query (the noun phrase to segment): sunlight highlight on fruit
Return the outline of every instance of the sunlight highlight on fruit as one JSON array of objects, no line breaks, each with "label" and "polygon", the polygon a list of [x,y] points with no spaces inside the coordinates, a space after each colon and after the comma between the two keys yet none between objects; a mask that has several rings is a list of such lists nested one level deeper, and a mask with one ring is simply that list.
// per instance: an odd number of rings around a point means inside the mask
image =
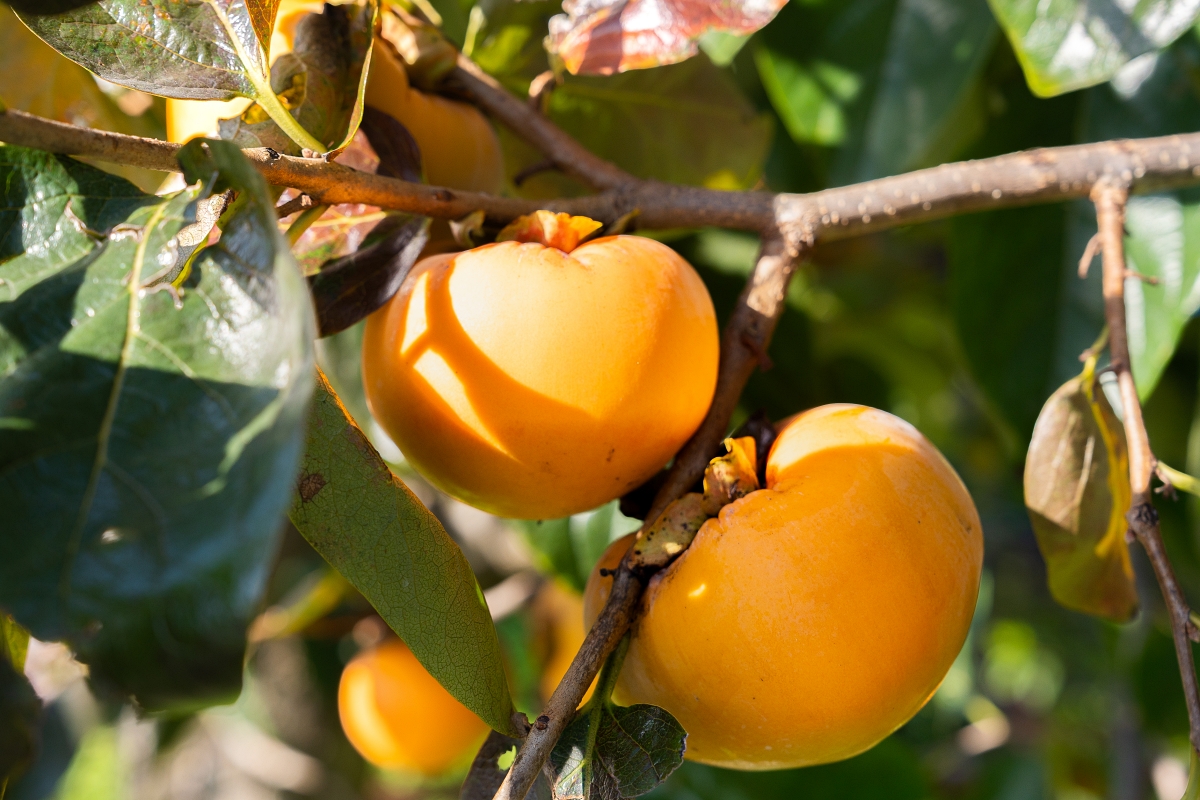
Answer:
[{"label": "sunlight highlight on fruit", "polygon": [[538,243],[500,242],[455,255],[436,255],[417,264],[394,299],[368,319],[363,348],[364,385],[374,415],[416,469],[440,489],[481,509],[504,516],[532,519],[556,518],[594,508],[634,488],[660,469],[700,424],[715,387],[718,351],[716,319],[706,288],[690,265],[668,247],[646,238],[622,235],[586,242],[570,253]]}]

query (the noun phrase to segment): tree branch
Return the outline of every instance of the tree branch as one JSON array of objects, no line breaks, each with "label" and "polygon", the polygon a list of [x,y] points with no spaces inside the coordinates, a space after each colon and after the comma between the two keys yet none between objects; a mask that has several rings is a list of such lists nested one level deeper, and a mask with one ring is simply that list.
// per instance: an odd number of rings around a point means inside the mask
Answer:
[{"label": "tree branch", "polygon": [[1096,207],[1103,268],[1103,289],[1106,319],[1109,327],[1111,364],[1118,380],[1129,452],[1129,467],[1132,502],[1127,518],[1130,528],[1145,550],[1151,562],[1168,610],[1189,719],[1190,737],[1193,749],[1200,752],[1200,695],[1190,642],[1190,608],[1178,584],[1162,540],[1158,515],[1151,501],[1151,480],[1155,467],[1155,458],[1151,449],[1132,372],[1127,339],[1124,285],[1127,276],[1124,249],[1124,222],[1128,188],[1128,181],[1106,180],[1098,183],[1091,196]]},{"label": "tree branch", "polygon": [[[809,242],[795,241],[782,231],[765,239],[757,264],[723,333],[718,379],[712,403],[701,426],[679,453],[645,520],[643,530],[655,521],[669,503],[684,494],[700,478],[712,455],[728,431],[730,419],[746,383],[764,353],[785,306],[786,290],[798,258]],[[629,549],[614,575],[612,593],[569,668],[525,741],[494,800],[523,800],[607,656],[619,642],[635,619],[645,584],[652,572],[636,561],[635,548]]]},{"label": "tree branch", "polygon": [[[1143,192],[1200,182],[1200,133],[1181,135],[1038,149],[976,161],[958,162],[865,183],[808,194],[774,194],[763,192],[729,192],[640,180],[593,196],[543,201],[499,197],[407,182],[362,172],[322,160],[284,156],[262,147],[243,151],[270,183],[294,188],[310,195],[318,204],[361,203],[438,218],[459,219],[481,209],[492,222],[503,223],[541,208],[581,215],[610,223],[637,209],[640,226],[651,229],[715,226],[772,234],[782,229],[794,240],[830,241],[980,210],[1030,205],[1087,197],[1101,180],[1118,180]],[[0,115],[0,141],[44,150],[167,171],[179,171],[174,158],[180,146],[160,141],[76,127],[10,109]]]},{"label": "tree branch", "polygon": [[443,79],[442,85],[447,89],[462,95],[523,138],[562,171],[599,190],[615,189],[641,182],[637,178],[587,150],[528,103],[514,96],[467,57],[459,55],[458,66]]}]

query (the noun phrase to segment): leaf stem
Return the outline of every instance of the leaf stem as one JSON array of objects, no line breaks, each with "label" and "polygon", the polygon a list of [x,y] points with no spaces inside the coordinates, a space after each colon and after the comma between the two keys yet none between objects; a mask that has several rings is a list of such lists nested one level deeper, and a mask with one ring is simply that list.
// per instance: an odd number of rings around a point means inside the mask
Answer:
[{"label": "leaf stem", "polygon": [[267,81],[257,76],[249,76],[255,91],[254,99],[259,105],[290,139],[304,149],[320,154],[327,152],[329,148],[307,131],[282,103]]},{"label": "leaf stem", "polygon": [[315,205],[306,209],[295,218],[286,231],[285,236],[290,246],[294,247],[302,235],[328,210],[329,206],[325,205]]},{"label": "leaf stem", "polygon": [[1200,480],[1186,473],[1174,469],[1158,460],[1156,467],[1156,471],[1161,479],[1166,483],[1179,490],[1190,494],[1200,496]]}]

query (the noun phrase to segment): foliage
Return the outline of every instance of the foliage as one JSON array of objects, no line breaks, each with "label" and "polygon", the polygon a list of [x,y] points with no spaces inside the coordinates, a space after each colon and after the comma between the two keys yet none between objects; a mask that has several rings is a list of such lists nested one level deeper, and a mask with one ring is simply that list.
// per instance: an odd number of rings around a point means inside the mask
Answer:
[{"label": "foliage", "polygon": [[[27,149],[0,146],[0,567],[0,795],[19,797],[128,795],[123,759],[138,736],[157,740],[144,762],[177,766],[211,738],[215,764],[249,740],[286,748],[295,768],[277,785],[278,791],[454,794],[462,773],[438,783],[370,771],[341,737],[332,704],[341,666],[370,639],[377,613],[448,689],[498,731],[514,734],[513,703],[534,717],[548,642],[528,604],[493,626],[489,609],[509,581],[535,571],[579,588],[609,542],[638,526],[613,503],[566,520],[504,522],[465,508],[425,486],[373,422],[359,386],[360,320],[390,298],[439,225],[355,206],[325,213],[290,255],[272,207],[279,198],[229,143],[211,142],[181,152],[190,187],[150,195],[162,176],[96,166]],[[733,424],[762,408],[775,420],[822,402],[856,402],[883,407],[917,424],[963,474],[985,521],[987,578],[970,639],[938,693],[915,719],[875,749],[844,763],[769,773],[740,773],[683,763],[684,731],[659,708],[613,706],[598,692],[553,756],[559,796],[693,798],[1093,798],[1171,790],[1163,776],[1186,769],[1187,720],[1168,628],[1144,559],[1123,542],[1120,429],[1099,385],[1079,381],[1080,357],[1104,327],[1097,262],[1081,281],[1078,261],[1096,227],[1088,202],[972,214],[817,247],[792,283],[765,370],[751,377]],[[797,0],[789,4],[650,0],[567,5],[547,0],[412,0],[401,5],[434,21],[485,70],[522,97],[543,72],[555,78],[540,108],[588,149],[640,177],[724,189],[814,190],[1034,147],[1181,133],[1200,129],[1200,6],[1188,0],[1112,4],[1067,0]],[[400,124],[361,107],[376,4],[341,5],[302,24],[293,56],[273,60],[268,51],[277,4],[109,0],[67,8],[21,2],[0,11],[0,96],[8,107],[113,131],[161,136],[160,97],[256,100],[222,131],[235,142],[293,153],[342,150],[341,163],[418,181],[420,158]],[[1174,466],[1200,466],[1200,189],[1176,188],[1133,198],[1128,206],[1126,308],[1134,374],[1156,454]],[[755,261],[756,236],[699,228],[655,233],[696,265],[725,322]],[[1200,597],[1199,505],[1156,498],[1170,554],[1189,597]],[[66,641],[89,675],[47,690],[43,642]],[[543,171],[506,188],[511,194],[553,198],[585,190],[565,175]],[[320,607],[293,625],[246,640],[256,612]],[[545,157],[500,128],[510,180]],[[659,40],[639,40],[638,15],[658,10]],[[326,372],[310,408],[316,331]],[[1021,483],[1022,466],[1055,502],[1042,505]],[[361,118],[373,152],[364,162],[352,140]],[[207,777],[226,794],[237,788],[233,767]]]}]

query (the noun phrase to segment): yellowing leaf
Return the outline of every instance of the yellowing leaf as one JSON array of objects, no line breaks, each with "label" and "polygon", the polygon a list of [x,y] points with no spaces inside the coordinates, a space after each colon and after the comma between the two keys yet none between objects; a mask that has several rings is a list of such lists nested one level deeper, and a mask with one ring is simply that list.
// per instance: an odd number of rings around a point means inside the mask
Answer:
[{"label": "yellowing leaf", "polygon": [[561,58],[568,71],[574,74],[609,74],[679,62],[697,54],[699,37],[710,30],[745,36],[765,26],[784,4],[785,0],[718,0],[712,3],[693,0],[567,0],[563,5],[565,13],[550,20],[547,48]]},{"label": "yellowing leaf", "polygon": [[1136,612],[1138,601],[1125,534],[1127,527],[1125,516],[1131,503],[1126,442],[1122,425],[1088,373],[1061,386],[1045,404],[1034,427],[1024,474],[1025,500],[1040,549],[1046,561],[1050,591],[1058,602],[1069,608],[1116,621],[1126,621]]}]

